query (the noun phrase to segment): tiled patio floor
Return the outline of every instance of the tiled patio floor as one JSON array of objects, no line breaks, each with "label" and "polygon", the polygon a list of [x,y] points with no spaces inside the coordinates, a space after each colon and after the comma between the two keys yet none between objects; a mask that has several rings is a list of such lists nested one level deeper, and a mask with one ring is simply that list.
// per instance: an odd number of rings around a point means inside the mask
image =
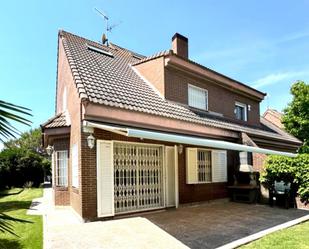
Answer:
[{"label": "tiled patio floor", "polygon": [[277,207],[272,208],[266,205],[262,205],[235,203],[227,201],[219,201],[193,206],[188,206],[157,213],[145,214],[143,216],[179,240],[186,245],[193,249],[204,248],[215,248],[249,235],[256,233],[260,231],[280,224],[309,214],[308,211],[297,209],[285,209]]}]

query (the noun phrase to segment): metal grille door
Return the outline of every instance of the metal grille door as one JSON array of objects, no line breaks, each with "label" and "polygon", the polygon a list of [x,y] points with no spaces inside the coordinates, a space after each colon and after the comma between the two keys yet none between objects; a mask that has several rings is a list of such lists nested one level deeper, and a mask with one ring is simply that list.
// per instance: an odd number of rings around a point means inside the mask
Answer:
[{"label": "metal grille door", "polygon": [[163,207],[163,152],[161,146],[114,142],[114,197],[115,213],[119,213]]}]

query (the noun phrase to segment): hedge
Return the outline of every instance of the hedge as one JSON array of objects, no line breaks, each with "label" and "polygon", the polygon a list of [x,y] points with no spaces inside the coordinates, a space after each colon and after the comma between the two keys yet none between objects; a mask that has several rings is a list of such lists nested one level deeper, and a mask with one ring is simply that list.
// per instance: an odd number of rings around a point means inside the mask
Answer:
[{"label": "hedge", "polygon": [[309,154],[299,154],[297,157],[293,158],[282,156],[268,156],[264,168],[264,170],[261,175],[260,180],[266,187],[270,187],[275,181],[279,181],[290,182],[295,190],[299,195],[302,202],[309,203]]}]

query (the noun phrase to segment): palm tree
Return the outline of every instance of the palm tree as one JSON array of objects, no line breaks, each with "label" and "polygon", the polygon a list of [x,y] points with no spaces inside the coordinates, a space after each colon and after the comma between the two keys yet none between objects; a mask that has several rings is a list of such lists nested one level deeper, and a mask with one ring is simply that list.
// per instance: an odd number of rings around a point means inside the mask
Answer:
[{"label": "palm tree", "polygon": [[[32,116],[30,113],[30,109],[20,106],[16,105],[0,100],[0,142],[4,143],[4,139],[14,138],[21,133],[11,124],[12,121],[24,124],[30,127],[31,121],[22,116]],[[3,213],[0,213],[0,232],[4,233],[5,232],[12,233],[10,234],[16,235],[13,230],[13,226],[9,223],[12,221],[19,222],[29,222],[27,221],[12,217],[7,215]]]}]

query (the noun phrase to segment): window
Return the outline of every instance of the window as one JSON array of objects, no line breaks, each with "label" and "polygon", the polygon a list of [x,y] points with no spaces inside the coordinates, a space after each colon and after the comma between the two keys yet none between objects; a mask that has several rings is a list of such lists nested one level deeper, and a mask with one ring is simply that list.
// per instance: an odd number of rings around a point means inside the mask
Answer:
[{"label": "window", "polygon": [[56,186],[59,186],[64,187],[68,186],[68,151],[66,150],[62,151],[56,151],[56,173]]},{"label": "window", "polygon": [[195,108],[206,110],[208,110],[208,91],[205,89],[200,88],[192,85],[188,85],[188,105]]},{"label": "window", "polygon": [[211,151],[201,150],[199,150],[197,151],[198,155],[198,167],[197,172],[198,170],[198,182],[211,182],[212,177],[211,176]]},{"label": "window", "polygon": [[87,44],[87,46],[89,50],[97,52],[111,57],[114,57],[113,54],[101,48],[96,47],[89,44]]},{"label": "window", "polygon": [[247,108],[246,104],[241,104],[243,103],[236,102],[235,104],[235,108],[234,112],[236,117],[236,119],[240,120],[247,121]]},{"label": "window", "polygon": [[213,182],[227,182],[227,166],[226,151],[220,150],[214,150],[194,148],[186,148],[186,183],[189,184],[210,183]]}]

